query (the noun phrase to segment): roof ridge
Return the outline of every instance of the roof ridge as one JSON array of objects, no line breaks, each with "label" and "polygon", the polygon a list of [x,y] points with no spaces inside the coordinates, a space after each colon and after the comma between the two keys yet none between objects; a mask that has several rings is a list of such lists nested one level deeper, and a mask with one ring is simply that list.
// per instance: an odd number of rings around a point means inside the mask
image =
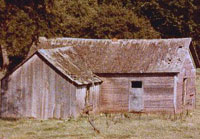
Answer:
[{"label": "roof ridge", "polygon": [[114,39],[116,40],[110,39],[99,39],[85,38],[79,38],[65,37],[48,38],[48,39],[45,37],[39,37],[40,40],[46,41],[61,40],[86,40],[90,41],[88,40],[93,41],[116,41],[123,40],[121,41],[125,40],[124,41],[128,40],[129,41],[134,40],[141,41],[139,40],[143,41],[147,40],[148,41],[163,40],[179,40],[188,39],[192,39],[191,37],[177,38],[159,38],[145,39],[135,39],[137,38],[130,39]]}]

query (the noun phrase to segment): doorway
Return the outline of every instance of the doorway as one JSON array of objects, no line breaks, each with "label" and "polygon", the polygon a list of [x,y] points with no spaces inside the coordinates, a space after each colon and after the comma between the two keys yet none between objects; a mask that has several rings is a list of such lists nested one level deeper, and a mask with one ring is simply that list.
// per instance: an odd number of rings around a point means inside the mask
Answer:
[{"label": "doorway", "polygon": [[142,81],[132,81],[130,82],[129,93],[129,112],[139,112],[143,110],[144,109],[144,105],[143,94],[144,94],[143,83]]}]

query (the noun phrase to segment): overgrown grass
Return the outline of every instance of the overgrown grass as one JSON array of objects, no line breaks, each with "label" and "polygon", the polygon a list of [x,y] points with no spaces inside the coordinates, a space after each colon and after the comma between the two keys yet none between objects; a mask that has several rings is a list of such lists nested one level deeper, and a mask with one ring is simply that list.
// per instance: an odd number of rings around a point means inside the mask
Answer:
[{"label": "overgrown grass", "polygon": [[194,111],[189,113],[189,115],[184,114],[175,116],[173,115],[149,115],[145,114],[141,115],[133,114],[119,115],[121,114],[110,115],[106,117],[104,114],[97,116],[93,117],[95,126],[100,130],[100,134],[96,133],[88,122],[87,117],[82,117],[78,119],[60,120],[48,120],[44,121],[40,120],[29,119],[11,120],[5,119],[0,120],[0,138],[18,139],[46,139],[75,138],[117,138],[148,139],[200,139],[200,97],[199,93],[200,89],[200,71],[198,71],[197,84],[197,107]]},{"label": "overgrown grass", "polygon": [[23,139],[30,138],[28,139],[35,138],[42,139],[49,138],[47,139],[62,138],[159,138],[171,139],[174,138],[193,138],[197,139],[200,138],[200,123],[199,112],[194,112],[193,114],[185,118],[177,120],[174,120],[174,117],[170,119],[168,116],[164,116],[160,117],[156,115],[143,115],[140,117],[137,115],[128,115],[131,117],[127,118],[121,117],[121,115],[113,115],[109,118],[104,115],[96,116],[94,122],[96,127],[100,130],[100,134],[94,132],[92,128],[88,123],[87,118],[83,117],[77,120],[70,119],[70,121],[58,120],[49,120],[43,121],[30,119],[26,119],[14,121],[4,120],[0,120],[0,138],[16,138]]}]

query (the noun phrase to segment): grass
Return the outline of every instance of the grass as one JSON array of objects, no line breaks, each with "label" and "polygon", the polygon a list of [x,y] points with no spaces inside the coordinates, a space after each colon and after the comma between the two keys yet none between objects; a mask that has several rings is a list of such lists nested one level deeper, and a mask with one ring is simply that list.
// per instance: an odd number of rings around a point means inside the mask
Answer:
[{"label": "grass", "polygon": [[26,119],[12,120],[0,119],[0,139],[36,139],[53,139],[80,138],[84,139],[91,138],[115,138],[122,139],[120,138],[145,139],[175,139],[200,139],[200,94],[199,96],[200,86],[200,71],[198,71],[197,84],[197,107],[194,111],[189,113],[189,115],[184,114],[175,116],[171,115],[149,115],[145,114],[141,115],[133,114],[126,114],[126,116],[122,116],[119,114],[111,115],[107,118],[104,114],[93,117],[95,126],[100,130],[100,134],[94,132],[92,128],[88,122],[86,117],[82,117],[78,119],[60,120],[42,120]]},{"label": "grass", "polygon": [[[23,119],[14,121],[4,120],[0,120],[0,138],[24,139],[29,138],[29,139],[34,138],[41,139],[68,138],[134,138],[141,139],[146,138],[144,139],[152,138],[157,139],[163,138],[167,139],[178,138],[193,138],[197,139],[200,138],[200,123],[199,112],[194,112],[193,114],[185,118],[177,120],[171,119],[167,116],[158,117],[157,115],[143,115],[140,117],[137,115],[130,115],[129,114],[130,118],[123,118],[119,115],[114,115],[110,118],[106,118],[105,115],[96,116],[94,122],[96,126],[101,132],[100,134],[95,133],[85,117],[79,118],[81,119],[75,120],[71,119],[70,121],[58,120],[48,120],[44,121],[29,119]],[[120,120],[116,122],[113,117],[119,117]],[[108,123],[110,124],[106,124],[106,120]]]}]

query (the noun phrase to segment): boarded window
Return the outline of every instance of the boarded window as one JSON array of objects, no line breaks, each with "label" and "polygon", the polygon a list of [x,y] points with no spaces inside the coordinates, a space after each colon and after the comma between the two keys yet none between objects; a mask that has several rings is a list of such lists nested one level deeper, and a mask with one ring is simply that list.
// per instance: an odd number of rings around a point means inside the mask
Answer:
[{"label": "boarded window", "polygon": [[142,81],[132,81],[131,83],[131,87],[134,88],[142,88]]}]

